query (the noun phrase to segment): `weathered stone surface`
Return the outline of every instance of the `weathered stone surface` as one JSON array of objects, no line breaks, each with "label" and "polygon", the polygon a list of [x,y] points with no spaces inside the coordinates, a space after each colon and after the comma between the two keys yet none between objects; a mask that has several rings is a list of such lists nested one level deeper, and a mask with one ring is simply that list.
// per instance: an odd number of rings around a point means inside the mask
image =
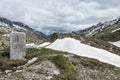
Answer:
[{"label": "weathered stone surface", "polygon": [[[52,80],[50,79],[54,77],[54,75],[56,75],[60,74],[60,72],[58,68],[57,68],[55,64],[50,61],[41,61],[43,62],[38,62],[34,63],[26,68],[24,66],[23,69],[17,69],[17,70],[7,74],[7,75],[2,73],[0,76],[0,80]],[[34,58],[30,60],[36,59]]]},{"label": "weathered stone surface", "polygon": [[15,59],[13,60],[19,59],[23,59],[25,57],[26,53],[25,54],[26,48],[26,34],[22,32],[13,32],[11,33],[10,34],[10,59]]},{"label": "weathered stone surface", "polygon": [[37,59],[39,58],[35,57],[33,58],[26,63],[25,66],[28,66],[32,64],[37,61]]}]

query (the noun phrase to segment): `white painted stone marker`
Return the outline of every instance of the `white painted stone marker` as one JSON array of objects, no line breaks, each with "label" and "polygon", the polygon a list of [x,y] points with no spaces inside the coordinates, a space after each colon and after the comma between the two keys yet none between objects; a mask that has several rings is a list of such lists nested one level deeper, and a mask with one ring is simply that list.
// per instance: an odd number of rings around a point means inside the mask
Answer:
[{"label": "white painted stone marker", "polygon": [[26,53],[25,50],[26,52],[26,34],[23,32],[11,32],[10,35],[10,59],[15,59],[13,60],[19,59],[23,59],[25,57]]}]

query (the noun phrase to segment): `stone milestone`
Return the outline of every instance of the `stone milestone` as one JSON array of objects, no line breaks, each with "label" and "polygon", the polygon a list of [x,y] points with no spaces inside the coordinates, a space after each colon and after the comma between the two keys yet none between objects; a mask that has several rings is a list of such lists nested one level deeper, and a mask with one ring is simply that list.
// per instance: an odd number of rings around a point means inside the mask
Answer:
[{"label": "stone milestone", "polygon": [[20,59],[24,59],[24,58],[26,54],[25,50],[26,52],[26,34],[23,32],[11,32],[10,35],[10,59],[15,59],[13,60]]}]

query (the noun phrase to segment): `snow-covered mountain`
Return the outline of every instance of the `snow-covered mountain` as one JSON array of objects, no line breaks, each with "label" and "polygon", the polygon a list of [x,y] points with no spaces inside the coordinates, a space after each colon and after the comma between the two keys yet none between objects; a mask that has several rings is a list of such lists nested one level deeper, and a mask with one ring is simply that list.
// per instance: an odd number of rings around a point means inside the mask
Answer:
[{"label": "snow-covered mountain", "polygon": [[18,31],[22,32],[20,31],[24,32],[28,32],[26,31],[31,32],[34,34],[42,37],[46,37],[46,35],[41,32],[35,30],[31,28],[27,25],[21,22],[17,22],[6,19],[8,18],[0,17],[0,28],[1,32],[2,30],[8,33],[12,31]]},{"label": "snow-covered mountain", "polygon": [[[97,25],[93,25],[93,26],[82,30],[74,31],[72,32],[75,34],[82,35],[86,37],[90,37],[95,36],[103,31],[108,28],[113,26],[114,25],[120,23],[120,18],[115,19],[110,21],[107,21],[103,23],[98,23]],[[118,26],[116,26],[116,27],[117,27]],[[115,27],[115,26],[114,26],[114,27]]]},{"label": "snow-covered mountain", "polygon": [[[0,47],[2,47],[1,43],[5,43],[6,45],[6,40],[8,45],[9,43],[9,36],[7,40],[6,38],[5,41],[3,39],[4,35],[8,35],[10,32],[14,31],[21,32],[25,32],[26,34],[26,39],[27,43],[41,43],[47,40],[46,39],[47,36],[41,32],[38,31],[33,29],[29,26],[21,22],[18,22],[12,21],[6,18],[0,17]],[[4,42],[1,42],[2,41]]]}]

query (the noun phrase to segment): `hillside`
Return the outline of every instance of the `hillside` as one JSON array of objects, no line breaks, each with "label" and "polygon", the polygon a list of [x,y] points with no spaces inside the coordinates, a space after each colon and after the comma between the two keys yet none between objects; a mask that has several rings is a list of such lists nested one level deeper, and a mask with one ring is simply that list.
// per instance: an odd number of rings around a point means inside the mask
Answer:
[{"label": "hillside", "polygon": [[115,19],[110,21],[107,21],[103,23],[99,23],[96,25],[92,25],[94,26],[85,29],[83,30],[75,31],[72,33],[83,37],[84,39],[83,43],[85,43],[92,46],[99,48],[104,49],[113,53],[120,55],[120,48],[113,43],[117,43],[117,45],[118,45],[117,41],[118,43],[120,40],[120,18]]},{"label": "hillside", "polygon": [[68,37],[77,39],[78,40],[84,41],[84,37],[83,39],[80,35],[76,35],[72,33],[54,33],[50,35],[48,39],[50,42],[54,42],[56,39],[60,39]]},{"label": "hillside", "polygon": [[24,32],[26,33],[27,43],[41,43],[45,41],[46,39],[45,40],[46,36],[46,35],[41,32],[35,30],[29,27],[28,25],[24,24],[25,23],[11,21],[5,18],[1,17],[0,18],[0,45],[2,45],[2,43],[7,44],[8,46],[9,41],[8,43],[9,39],[9,33],[13,31]]},{"label": "hillside", "polygon": [[58,39],[50,45],[46,47],[48,48],[56,50],[58,50],[62,51],[67,52],[81,56],[92,58],[97,59],[100,61],[111,64],[115,66],[120,67],[119,63],[120,59],[120,56],[118,56],[107,51],[93,47],[87,45],[82,43],[79,41],[72,38],[66,38],[62,39]]},{"label": "hillside", "polygon": [[0,79],[7,80],[9,79],[10,80],[16,79],[25,80],[33,79],[38,80],[40,79],[45,80],[90,80],[88,79],[97,80],[119,80],[120,78],[120,68],[118,67],[113,66],[99,61],[95,59],[84,57],[77,56],[66,52],[59,51],[48,49],[43,48],[41,49],[35,49],[29,48],[31,49],[27,49],[27,51],[26,60],[19,60],[13,61],[15,60],[9,60],[5,55],[1,55],[6,53],[7,52],[1,53],[0,54],[0,64],[3,64],[1,65],[0,66]]},{"label": "hillside", "polygon": [[115,24],[110,26],[109,28],[105,29],[104,30],[104,31],[95,36],[96,38],[101,39],[107,41],[113,41],[111,42],[115,41],[119,41],[120,39],[120,22],[119,22]]},{"label": "hillside", "polygon": [[[105,33],[114,33],[119,32],[120,24],[120,18],[115,19],[110,21],[107,21],[103,23],[98,23],[97,25],[93,25],[93,26],[82,30],[74,31],[72,32],[75,34],[80,35],[86,38],[89,38],[100,35],[100,34],[104,35],[102,34],[106,34],[106,36],[107,38],[107,34],[109,36],[108,34]],[[117,33],[117,35],[118,35],[118,34]]]}]

